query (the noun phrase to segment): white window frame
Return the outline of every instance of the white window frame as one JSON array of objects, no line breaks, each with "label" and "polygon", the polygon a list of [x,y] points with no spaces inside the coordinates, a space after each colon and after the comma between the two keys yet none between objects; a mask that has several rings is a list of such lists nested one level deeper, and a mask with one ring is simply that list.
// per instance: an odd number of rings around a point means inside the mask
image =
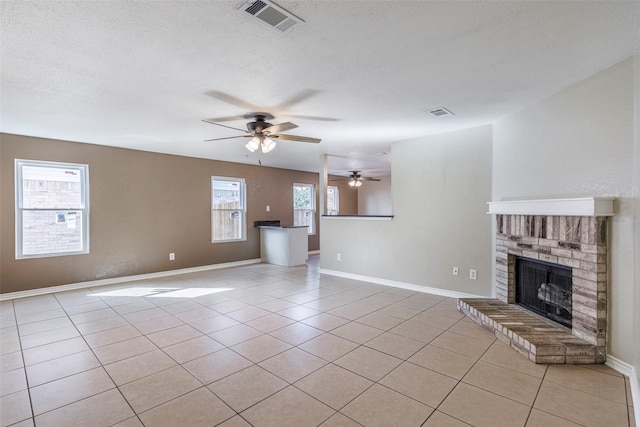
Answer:
[{"label": "white window frame", "polygon": [[[211,237],[212,243],[220,243],[246,241],[247,239],[247,224],[246,201],[246,183],[244,178],[215,176],[211,176]],[[215,181],[219,181],[238,182],[240,185],[240,193],[241,207],[233,209],[215,209],[214,204],[214,198],[213,187]],[[219,212],[228,211],[230,216],[235,212],[239,213],[241,220],[241,234],[240,238],[234,239],[221,239],[217,240],[215,239],[214,218],[214,212]]]},{"label": "white window frame", "polygon": [[[294,204],[293,208],[294,212],[294,226],[301,225],[305,224],[298,224],[295,222],[296,214],[295,216],[296,211],[310,211],[311,220],[308,229],[308,235],[316,235],[316,188],[315,184],[301,183],[294,183],[292,188],[294,200]],[[305,187],[311,189],[311,207],[303,209],[297,209],[295,206],[295,187]]]},{"label": "white window frame", "polygon": [[[86,254],[89,252],[89,169],[87,164],[65,163],[61,162],[15,159],[15,249],[15,259],[28,259]],[[81,251],[67,251],[32,254],[24,254],[23,213],[29,211],[49,211],[56,218],[55,222],[59,224],[67,221],[67,212],[80,212],[81,222]],[[66,169],[77,170],[80,175],[81,194],[80,206],[65,206],[41,208],[24,205],[23,184],[23,167],[32,167]],[[62,221],[62,212],[65,212],[65,217]]]},{"label": "white window frame", "polygon": [[[327,215],[339,215],[339,187],[337,186],[327,186]],[[328,201],[329,199],[328,194],[331,189],[335,192],[334,196],[333,200],[334,198],[335,209],[331,209]]]}]

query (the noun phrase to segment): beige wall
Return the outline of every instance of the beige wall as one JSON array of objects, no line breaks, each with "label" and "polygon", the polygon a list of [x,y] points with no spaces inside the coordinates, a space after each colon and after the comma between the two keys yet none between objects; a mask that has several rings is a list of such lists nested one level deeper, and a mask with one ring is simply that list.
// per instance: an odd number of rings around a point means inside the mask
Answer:
[{"label": "beige wall", "polygon": [[329,181],[328,185],[335,186],[339,188],[339,215],[358,215],[358,192],[348,185],[348,181],[331,181],[332,179],[341,178],[341,176],[329,175],[328,177]]},{"label": "beige wall", "polygon": [[[491,295],[491,240],[491,218],[486,213],[486,203],[491,197],[491,126],[484,126],[461,131],[398,142],[392,145],[393,166],[392,193],[394,218],[389,221],[358,219],[322,219],[321,267],[325,269],[485,296]],[[478,269],[478,280],[470,280],[467,273],[470,268]],[[452,266],[460,267],[460,275],[455,278],[452,274]],[[342,260],[337,262],[336,253],[340,253]]]},{"label": "beige wall", "polygon": [[362,186],[357,188],[358,200],[358,215],[393,215],[392,202],[391,176],[377,177],[381,180],[377,182],[370,181],[370,182],[365,181]]},{"label": "beige wall", "polygon": [[[0,220],[0,290],[5,293],[92,280],[259,258],[259,232],[252,226],[254,220],[280,219],[283,224],[293,223],[292,186],[294,182],[318,184],[318,174],[161,154],[96,145],[0,134]],[[33,259],[15,260],[14,162],[15,158],[89,164],[90,183],[90,254]],[[211,244],[211,201],[210,178],[215,175],[246,178],[248,233],[246,242]],[[309,236],[309,250],[319,250],[319,235]],[[169,251],[176,254],[176,261],[168,261]],[[266,213],[266,205],[271,205],[271,211]],[[347,206],[356,201],[344,201]]]},{"label": "beige wall", "polygon": [[638,256],[640,249],[638,241],[639,192],[640,162],[638,158],[640,149],[635,122],[639,118],[633,95],[638,93],[634,83],[634,59],[631,58],[578,83],[539,103],[500,121],[494,125],[493,199],[518,198],[609,196],[616,198],[616,213],[611,222],[611,231],[609,313],[609,354],[640,368],[638,352],[640,321]]},{"label": "beige wall", "polygon": [[[632,344],[636,350],[634,359],[630,361],[636,369],[636,383],[640,386],[640,343],[640,235],[640,54],[634,56],[634,108],[635,112],[634,145],[634,188],[633,198],[635,202],[634,243],[632,257],[633,262],[635,266],[634,275],[634,281],[628,285],[635,295],[634,310],[634,321],[635,335],[632,340]],[[640,396],[636,392],[634,395],[634,408],[640,407]],[[639,419],[638,411],[636,408],[636,418]]]}]

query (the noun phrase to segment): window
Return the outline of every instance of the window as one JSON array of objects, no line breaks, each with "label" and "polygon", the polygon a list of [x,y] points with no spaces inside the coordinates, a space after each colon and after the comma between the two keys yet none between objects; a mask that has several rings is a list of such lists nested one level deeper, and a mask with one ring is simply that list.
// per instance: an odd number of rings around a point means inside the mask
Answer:
[{"label": "window", "polygon": [[327,186],[327,215],[339,215],[339,190],[337,186]]},{"label": "window", "polygon": [[212,177],[212,242],[222,242],[246,240],[246,211],[245,180],[241,178]]},{"label": "window", "polygon": [[16,259],[81,254],[89,253],[89,212],[88,165],[24,160],[15,160],[16,204]]},{"label": "window", "polygon": [[308,234],[315,234],[315,186],[312,184],[305,184],[295,183],[293,187],[294,222],[295,226],[308,226]]}]

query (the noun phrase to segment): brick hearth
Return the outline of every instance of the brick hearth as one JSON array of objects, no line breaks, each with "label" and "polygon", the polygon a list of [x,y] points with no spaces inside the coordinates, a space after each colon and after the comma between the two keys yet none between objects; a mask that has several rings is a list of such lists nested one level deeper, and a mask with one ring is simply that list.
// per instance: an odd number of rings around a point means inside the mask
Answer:
[{"label": "brick hearth", "polygon": [[490,331],[498,338],[533,362],[544,364],[591,364],[599,362],[597,347],[577,338],[566,328],[538,316],[516,305],[510,304],[494,299],[458,299],[458,310],[465,314],[474,321]]}]

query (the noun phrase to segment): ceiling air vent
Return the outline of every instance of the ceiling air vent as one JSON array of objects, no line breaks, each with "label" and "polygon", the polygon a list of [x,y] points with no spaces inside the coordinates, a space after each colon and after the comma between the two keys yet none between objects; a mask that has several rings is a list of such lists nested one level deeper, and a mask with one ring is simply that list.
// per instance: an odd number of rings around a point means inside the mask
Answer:
[{"label": "ceiling air vent", "polygon": [[440,108],[429,111],[429,113],[437,117],[448,115],[454,115],[454,113],[449,110],[445,108]]},{"label": "ceiling air vent", "polygon": [[272,27],[282,32],[286,32],[292,29],[297,24],[304,21],[269,0],[249,0],[240,7],[240,9]]}]

